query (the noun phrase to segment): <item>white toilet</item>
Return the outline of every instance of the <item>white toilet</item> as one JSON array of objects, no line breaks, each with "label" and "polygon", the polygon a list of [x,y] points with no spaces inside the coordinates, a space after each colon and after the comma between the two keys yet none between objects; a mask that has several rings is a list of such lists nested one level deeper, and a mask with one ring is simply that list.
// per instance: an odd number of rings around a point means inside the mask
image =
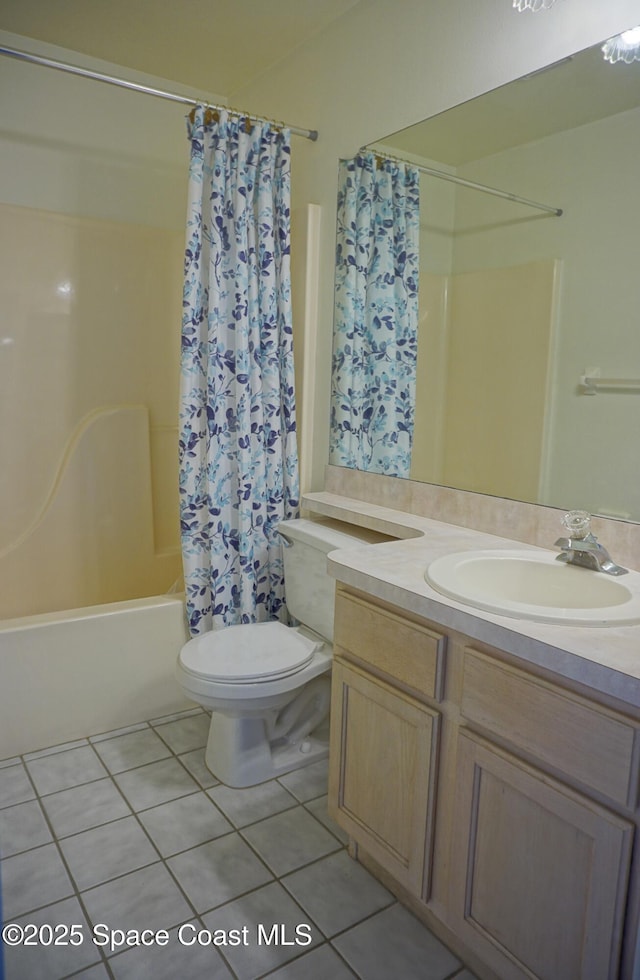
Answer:
[{"label": "white toilet", "polygon": [[335,521],[301,519],[282,522],[278,529],[284,544],[285,589],[288,613],[301,625],[290,627],[278,622],[233,626],[205,633],[190,640],[180,651],[176,671],[177,680],[186,696],[213,711],[205,758],[208,769],[224,784],[236,788],[254,785],[328,756],[328,735],[335,585],[326,570],[326,555],[331,551],[389,539],[381,534]]}]

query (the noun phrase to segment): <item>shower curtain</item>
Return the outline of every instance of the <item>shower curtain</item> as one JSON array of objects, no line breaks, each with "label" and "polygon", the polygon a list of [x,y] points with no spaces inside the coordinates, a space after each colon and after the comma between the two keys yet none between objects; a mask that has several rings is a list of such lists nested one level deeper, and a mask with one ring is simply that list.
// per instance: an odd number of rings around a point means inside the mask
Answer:
[{"label": "shower curtain", "polygon": [[297,517],[299,500],[290,291],[290,133],[225,112],[215,113],[198,105],[189,119],[191,150],[183,306],[180,424],[180,518],[188,620],[192,636],[219,626],[281,618],[284,612],[283,563],[276,527],[281,520]]},{"label": "shower curtain", "polygon": [[419,251],[419,172],[411,166],[381,158],[370,152],[362,152],[355,159],[342,161],[339,168],[334,333],[332,376],[330,461],[336,465],[398,476],[409,476],[414,420],[417,350]]}]

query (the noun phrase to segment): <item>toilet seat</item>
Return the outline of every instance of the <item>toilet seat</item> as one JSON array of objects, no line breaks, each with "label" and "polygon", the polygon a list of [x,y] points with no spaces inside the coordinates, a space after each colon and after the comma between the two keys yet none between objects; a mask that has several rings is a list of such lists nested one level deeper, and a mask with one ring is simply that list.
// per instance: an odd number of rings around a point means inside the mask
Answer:
[{"label": "toilet seat", "polygon": [[223,684],[249,684],[267,680],[284,678],[301,670],[309,664],[315,652],[322,644],[302,634],[296,629],[276,621],[271,622],[233,626],[205,633],[192,639],[183,647],[179,658],[182,668],[194,677]]}]

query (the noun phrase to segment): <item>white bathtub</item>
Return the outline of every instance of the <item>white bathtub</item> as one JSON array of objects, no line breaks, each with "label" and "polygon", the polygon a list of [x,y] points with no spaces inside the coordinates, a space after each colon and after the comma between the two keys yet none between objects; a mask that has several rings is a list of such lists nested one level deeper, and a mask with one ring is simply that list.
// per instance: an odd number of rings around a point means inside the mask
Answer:
[{"label": "white bathtub", "polygon": [[0,760],[67,741],[122,727],[191,706],[181,695],[174,677],[174,665],[180,649],[187,639],[183,596],[167,595],[0,621]]}]

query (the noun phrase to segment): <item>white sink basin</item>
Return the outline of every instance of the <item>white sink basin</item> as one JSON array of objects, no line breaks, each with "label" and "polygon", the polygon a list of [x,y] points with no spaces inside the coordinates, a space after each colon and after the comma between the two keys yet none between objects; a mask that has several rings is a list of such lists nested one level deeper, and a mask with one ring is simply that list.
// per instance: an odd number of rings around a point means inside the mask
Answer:
[{"label": "white sink basin", "polygon": [[632,571],[620,578],[557,562],[555,552],[506,550],[456,553],[437,559],[430,564],[425,574],[426,581],[439,593],[471,606],[510,617],[561,624],[585,626],[613,626],[640,623],[640,573]]}]

